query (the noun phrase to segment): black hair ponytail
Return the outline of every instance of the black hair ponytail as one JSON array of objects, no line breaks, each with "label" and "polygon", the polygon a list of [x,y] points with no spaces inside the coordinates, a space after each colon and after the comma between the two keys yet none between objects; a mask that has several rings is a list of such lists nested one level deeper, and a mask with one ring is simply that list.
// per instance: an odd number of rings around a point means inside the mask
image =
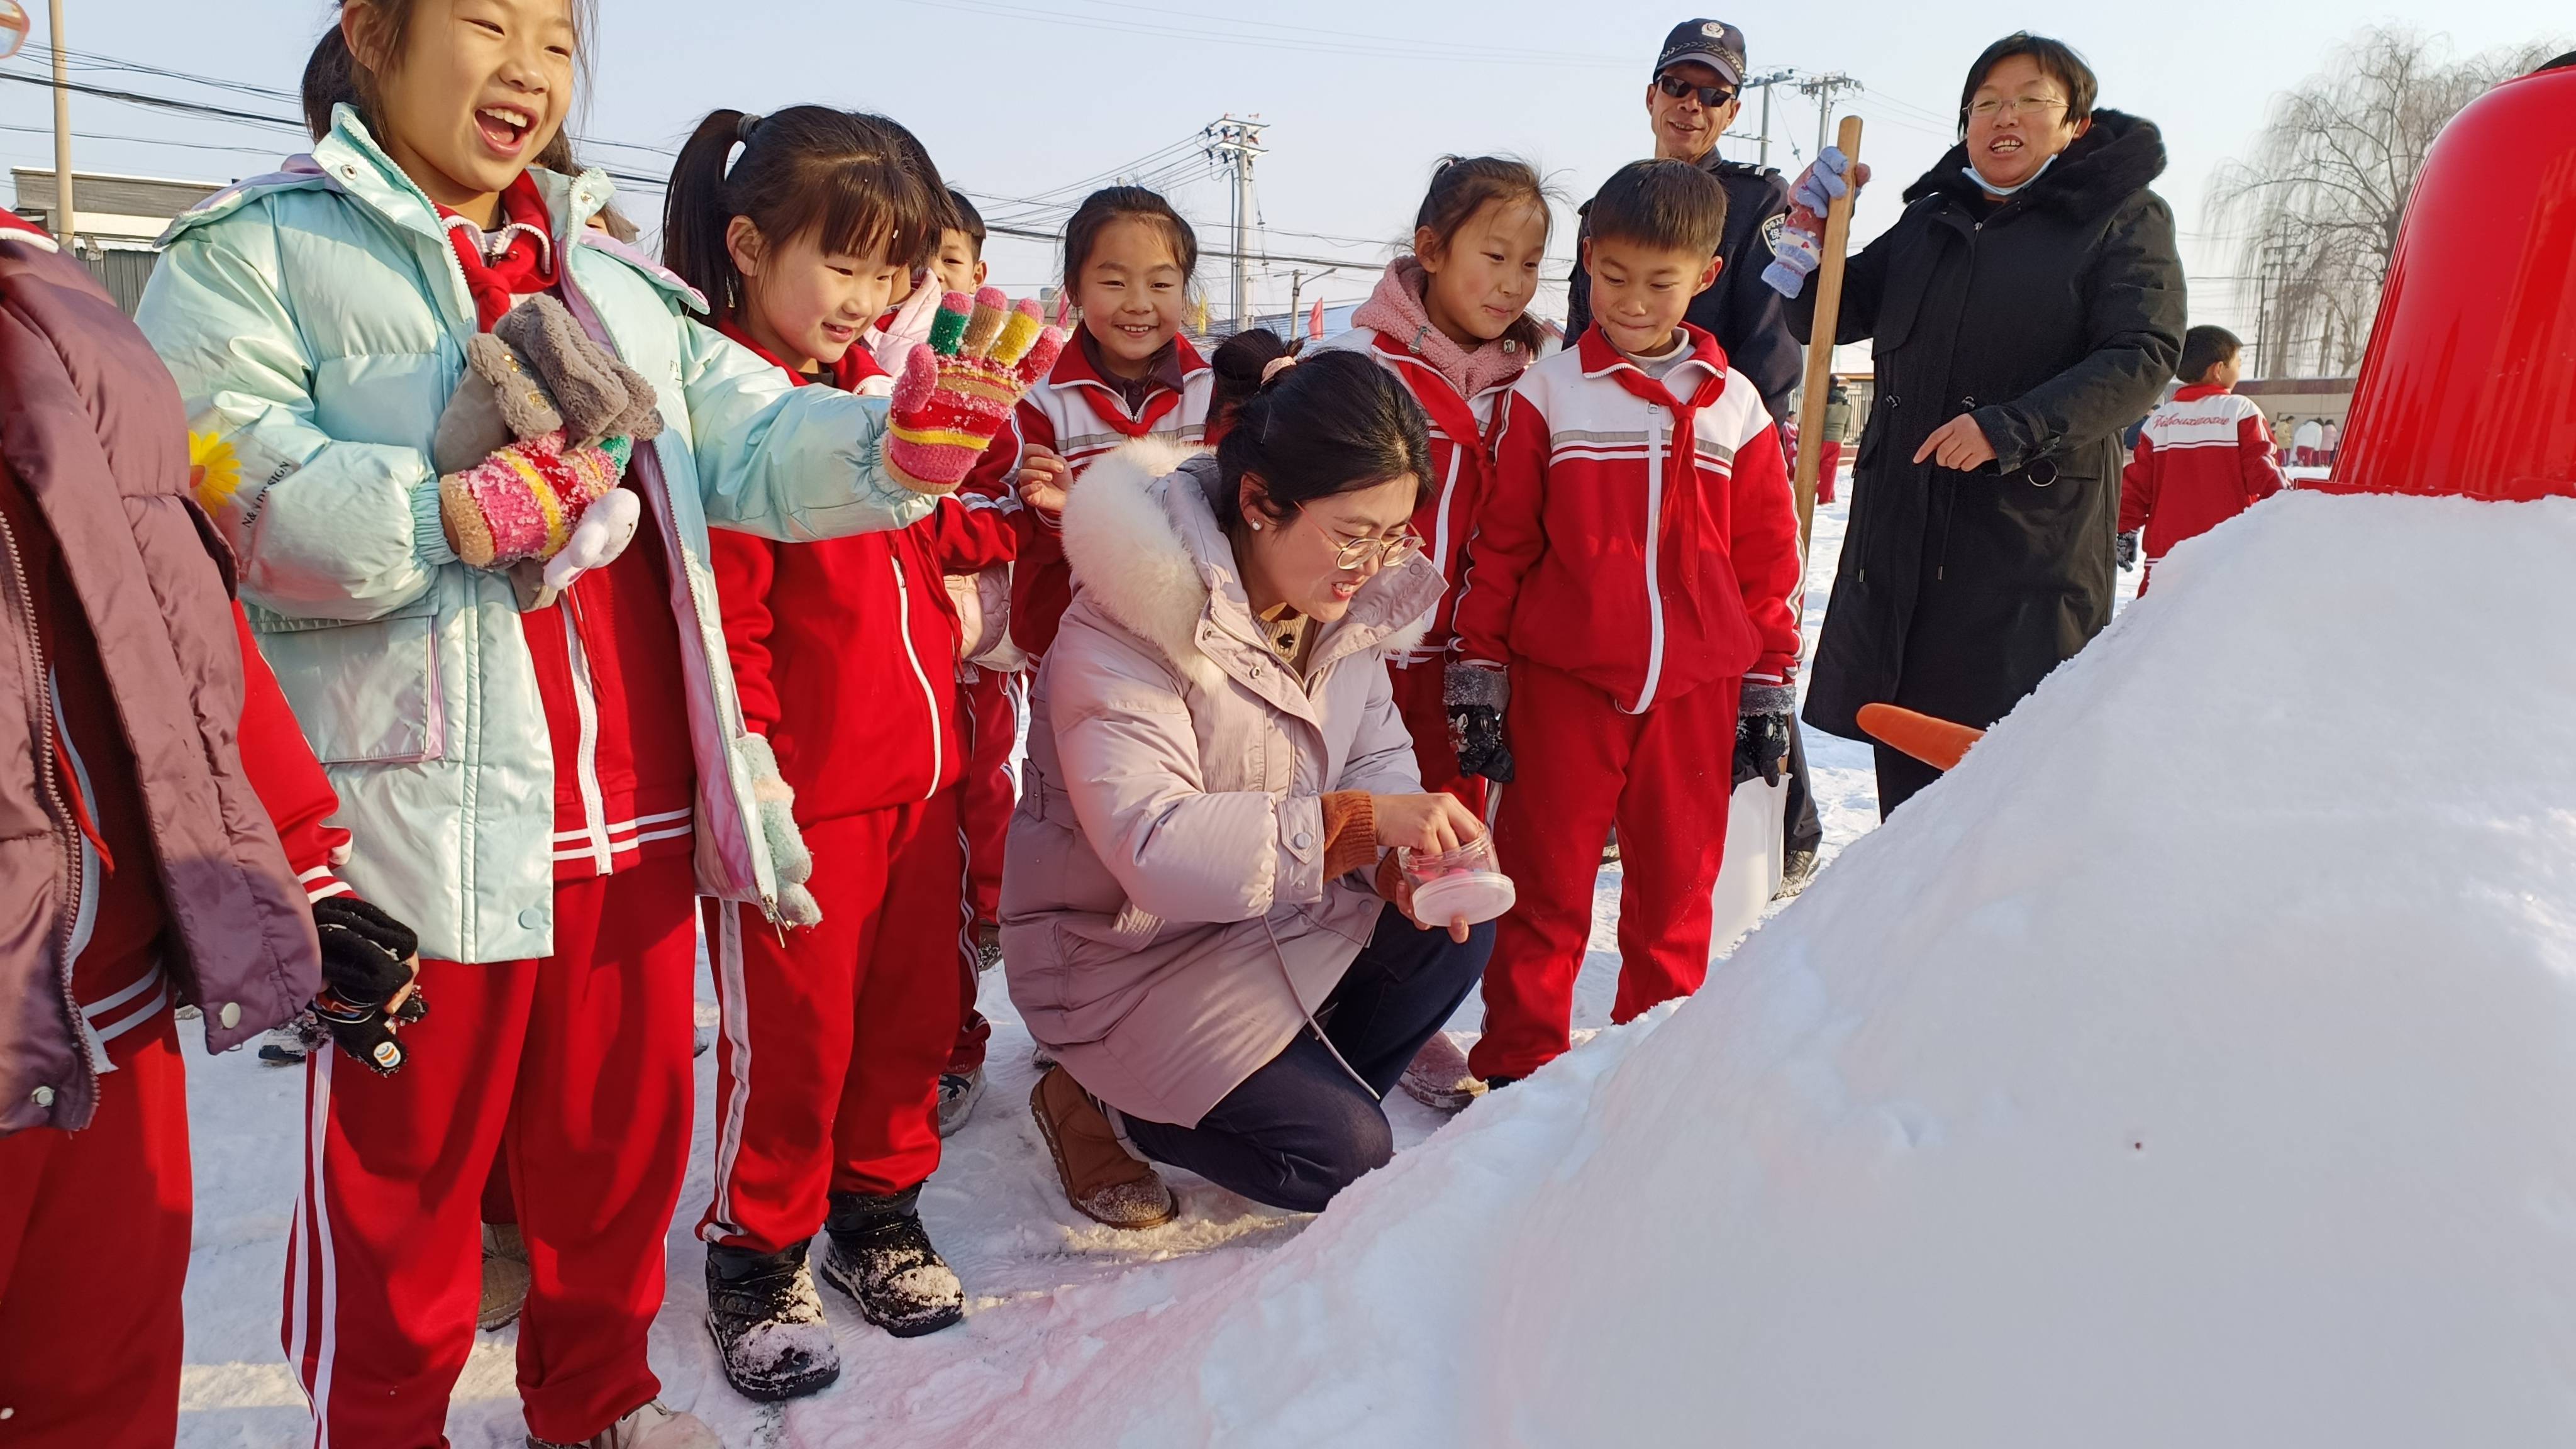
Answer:
[{"label": "black hair ponytail", "polygon": [[1263,512],[1280,521],[1317,499],[1367,489],[1408,473],[1417,480],[1416,506],[1430,471],[1428,423],[1413,395],[1384,366],[1356,351],[1326,350],[1278,373],[1243,403],[1217,452],[1222,487],[1217,501],[1220,520],[1230,532],[1242,525],[1241,482],[1248,475],[1258,479],[1269,501]]},{"label": "black hair ponytail", "polygon": [[803,104],[765,116],[725,108],[708,113],[679,153],[667,194],[663,228],[664,264],[704,294],[719,312],[738,309],[744,286],[725,239],[733,217],[748,217],[767,247],[781,247],[812,230],[825,253],[883,257],[899,266],[918,267],[931,258],[952,215],[945,189],[926,151],[907,129],[883,117]]}]

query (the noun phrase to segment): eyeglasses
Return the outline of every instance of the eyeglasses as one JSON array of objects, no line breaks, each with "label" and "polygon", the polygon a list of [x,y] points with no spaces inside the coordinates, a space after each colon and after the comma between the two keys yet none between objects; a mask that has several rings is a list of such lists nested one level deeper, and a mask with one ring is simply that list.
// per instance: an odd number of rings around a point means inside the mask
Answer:
[{"label": "eyeglasses", "polygon": [[2038,120],[2053,108],[2066,108],[2070,104],[2067,100],[2051,97],[2022,97],[2010,99],[1989,98],[1976,101],[1968,107],[1969,114],[1980,120],[1991,120],[2006,113]]},{"label": "eyeglasses", "polygon": [[1697,86],[1675,73],[1666,73],[1656,77],[1656,86],[1667,96],[1677,100],[1695,96],[1702,108],[1714,110],[1735,100],[1737,92],[1721,86]]},{"label": "eyeglasses", "polygon": [[[1356,572],[1373,559],[1382,567],[1392,567],[1408,559],[1420,548],[1421,538],[1408,527],[1391,537],[1344,540],[1327,531],[1320,522],[1314,522],[1314,530],[1328,542],[1336,545],[1335,563],[1339,570]],[[1312,514],[1301,513],[1301,518],[1312,519]]]}]

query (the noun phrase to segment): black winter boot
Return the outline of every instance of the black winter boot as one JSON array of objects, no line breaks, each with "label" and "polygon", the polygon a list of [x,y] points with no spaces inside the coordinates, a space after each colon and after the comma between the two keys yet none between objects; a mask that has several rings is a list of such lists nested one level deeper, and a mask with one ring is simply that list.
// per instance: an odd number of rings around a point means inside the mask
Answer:
[{"label": "black winter boot", "polygon": [[934,1248],[916,1212],[919,1186],[891,1195],[831,1193],[827,1226],[830,1245],[823,1268],[825,1278],[853,1298],[865,1318],[898,1338],[920,1336],[950,1326],[963,1318],[964,1295],[958,1279]]},{"label": "black winter boot", "polygon": [[761,1254],[722,1245],[709,1245],[706,1267],[709,1331],[718,1348],[726,1377],[744,1397],[767,1403],[813,1393],[836,1381],[840,1363],[807,1263],[807,1244],[799,1243],[777,1254]]}]

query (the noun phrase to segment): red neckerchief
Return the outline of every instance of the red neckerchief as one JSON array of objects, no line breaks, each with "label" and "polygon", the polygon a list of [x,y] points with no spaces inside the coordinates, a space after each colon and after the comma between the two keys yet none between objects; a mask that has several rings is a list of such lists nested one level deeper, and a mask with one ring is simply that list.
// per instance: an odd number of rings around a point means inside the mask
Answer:
[{"label": "red neckerchief", "polygon": [[[1186,339],[1176,335],[1152,364],[1146,383],[1157,388],[1132,418],[1125,408],[1091,409],[1111,430],[1131,439],[1150,435],[1160,421],[1169,416],[1182,402],[1188,374],[1203,364]],[[1066,348],[1061,357],[1066,360],[1078,359],[1075,376],[1119,395],[1122,391],[1121,383],[1109,376],[1101,362],[1097,343],[1086,327],[1078,334],[1078,346]]]},{"label": "red neckerchief", "polygon": [[[889,375],[867,349],[854,343],[830,370],[830,384],[843,391],[854,391],[859,384],[870,378]],[[779,368],[799,385],[823,381],[822,377],[797,371],[748,334],[731,313],[717,318],[716,327],[719,332]]]},{"label": "red neckerchief", "polygon": [[480,329],[488,331],[513,308],[517,296],[550,290],[556,280],[548,211],[533,177],[523,172],[499,197],[500,230],[483,238],[504,243],[498,257],[487,257],[479,248],[472,223],[444,205],[438,208],[451,245],[459,261],[476,308]]},{"label": "red neckerchief", "polygon": [[[1459,446],[1476,450],[1486,469],[1492,468],[1495,444],[1504,420],[1505,409],[1498,399],[1486,427],[1478,428],[1470,404],[1435,366],[1418,360],[1408,364],[1433,373],[1436,383],[1408,389],[1439,429]],[[1382,333],[1376,339],[1379,350],[1397,358],[1413,358],[1413,354]]]},{"label": "red neckerchief", "polygon": [[1666,461],[1665,510],[1676,522],[1671,532],[1682,559],[1695,561],[1703,557],[1702,524],[1705,511],[1699,499],[1695,421],[1697,412],[1719,399],[1725,389],[1728,365],[1724,352],[1709,333],[1690,324],[1682,323],[1691,351],[1682,363],[1698,359],[1712,368],[1688,400],[1675,399],[1662,379],[1651,377],[1616,349],[1596,321],[1579,339],[1580,357],[1586,376],[1597,376],[1604,370],[1624,390],[1670,412],[1672,423]]}]

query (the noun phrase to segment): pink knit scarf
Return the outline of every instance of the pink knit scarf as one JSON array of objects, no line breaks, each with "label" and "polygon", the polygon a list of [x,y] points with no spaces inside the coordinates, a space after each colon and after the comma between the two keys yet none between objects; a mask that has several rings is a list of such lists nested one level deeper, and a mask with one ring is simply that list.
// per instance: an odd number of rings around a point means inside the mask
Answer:
[{"label": "pink knit scarf", "polygon": [[1371,329],[1430,364],[1464,396],[1471,398],[1489,388],[1515,380],[1534,360],[1525,349],[1503,341],[1486,342],[1471,351],[1454,342],[1431,323],[1424,298],[1429,276],[1419,259],[1407,255],[1388,265],[1372,294],[1353,314],[1354,325]]}]

